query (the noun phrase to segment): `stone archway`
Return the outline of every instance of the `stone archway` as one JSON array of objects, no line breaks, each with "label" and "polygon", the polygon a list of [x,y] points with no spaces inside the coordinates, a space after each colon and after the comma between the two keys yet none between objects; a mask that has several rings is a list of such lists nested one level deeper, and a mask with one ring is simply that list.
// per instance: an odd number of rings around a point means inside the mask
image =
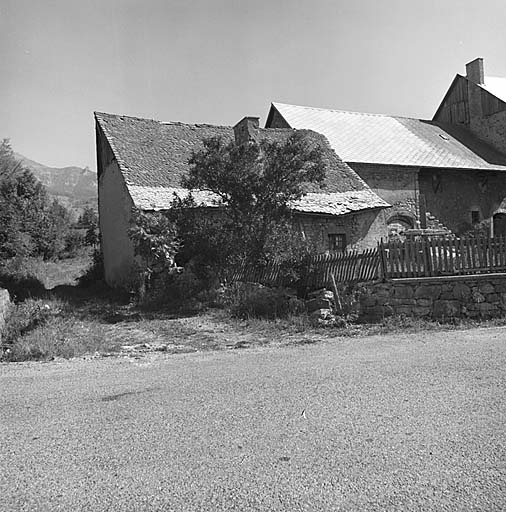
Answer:
[{"label": "stone archway", "polygon": [[388,219],[387,224],[388,229],[389,237],[402,235],[403,232],[408,229],[412,229],[414,226],[414,221],[411,217],[406,215],[396,214]]}]

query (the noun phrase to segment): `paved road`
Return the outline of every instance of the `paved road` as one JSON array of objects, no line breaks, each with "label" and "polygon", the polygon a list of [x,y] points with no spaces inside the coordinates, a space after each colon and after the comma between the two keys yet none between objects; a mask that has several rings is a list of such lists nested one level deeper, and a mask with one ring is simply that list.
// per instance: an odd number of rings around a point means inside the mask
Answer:
[{"label": "paved road", "polygon": [[0,510],[94,511],[215,510],[308,511],[506,510],[505,388],[506,329],[490,329],[331,341],[296,347],[149,357],[137,360],[122,358],[0,365],[1,413]]}]

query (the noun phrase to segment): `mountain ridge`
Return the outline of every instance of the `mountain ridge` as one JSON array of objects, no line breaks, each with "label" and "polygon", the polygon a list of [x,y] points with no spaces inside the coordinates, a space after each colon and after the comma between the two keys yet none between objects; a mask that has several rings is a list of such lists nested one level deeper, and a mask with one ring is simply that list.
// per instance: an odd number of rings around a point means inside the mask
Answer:
[{"label": "mountain ridge", "polygon": [[97,184],[96,173],[87,167],[70,166],[62,167],[50,167],[28,158],[19,153],[15,152],[14,156],[26,169],[30,170],[33,174],[46,188],[49,194],[54,197],[62,204],[78,213],[85,207],[90,206],[97,209]]}]

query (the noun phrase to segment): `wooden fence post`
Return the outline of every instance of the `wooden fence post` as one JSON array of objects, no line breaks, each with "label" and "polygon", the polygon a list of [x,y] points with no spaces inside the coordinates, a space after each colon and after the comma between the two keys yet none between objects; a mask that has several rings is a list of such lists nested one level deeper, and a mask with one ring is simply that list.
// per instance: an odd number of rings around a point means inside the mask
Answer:
[{"label": "wooden fence post", "polygon": [[378,253],[379,251],[380,260],[381,276],[383,281],[386,281],[388,276],[387,275],[387,271],[386,258],[384,249],[383,238],[381,238],[379,243],[378,244]]}]

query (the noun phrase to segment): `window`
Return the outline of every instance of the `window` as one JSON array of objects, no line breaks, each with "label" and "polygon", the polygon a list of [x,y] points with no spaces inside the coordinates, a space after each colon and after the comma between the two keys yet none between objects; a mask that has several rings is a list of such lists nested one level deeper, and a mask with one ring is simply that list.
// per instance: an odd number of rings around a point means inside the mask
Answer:
[{"label": "window", "polygon": [[472,210],[471,213],[471,222],[473,225],[479,223],[480,221],[480,214],[479,210]]},{"label": "window", "polygon": [[346,238],[345,234],[338,234],[332,233],[334,234],[328,234],[329,246],[329,250],[332,251],[340,252],[344,252],[346,248]]}]

